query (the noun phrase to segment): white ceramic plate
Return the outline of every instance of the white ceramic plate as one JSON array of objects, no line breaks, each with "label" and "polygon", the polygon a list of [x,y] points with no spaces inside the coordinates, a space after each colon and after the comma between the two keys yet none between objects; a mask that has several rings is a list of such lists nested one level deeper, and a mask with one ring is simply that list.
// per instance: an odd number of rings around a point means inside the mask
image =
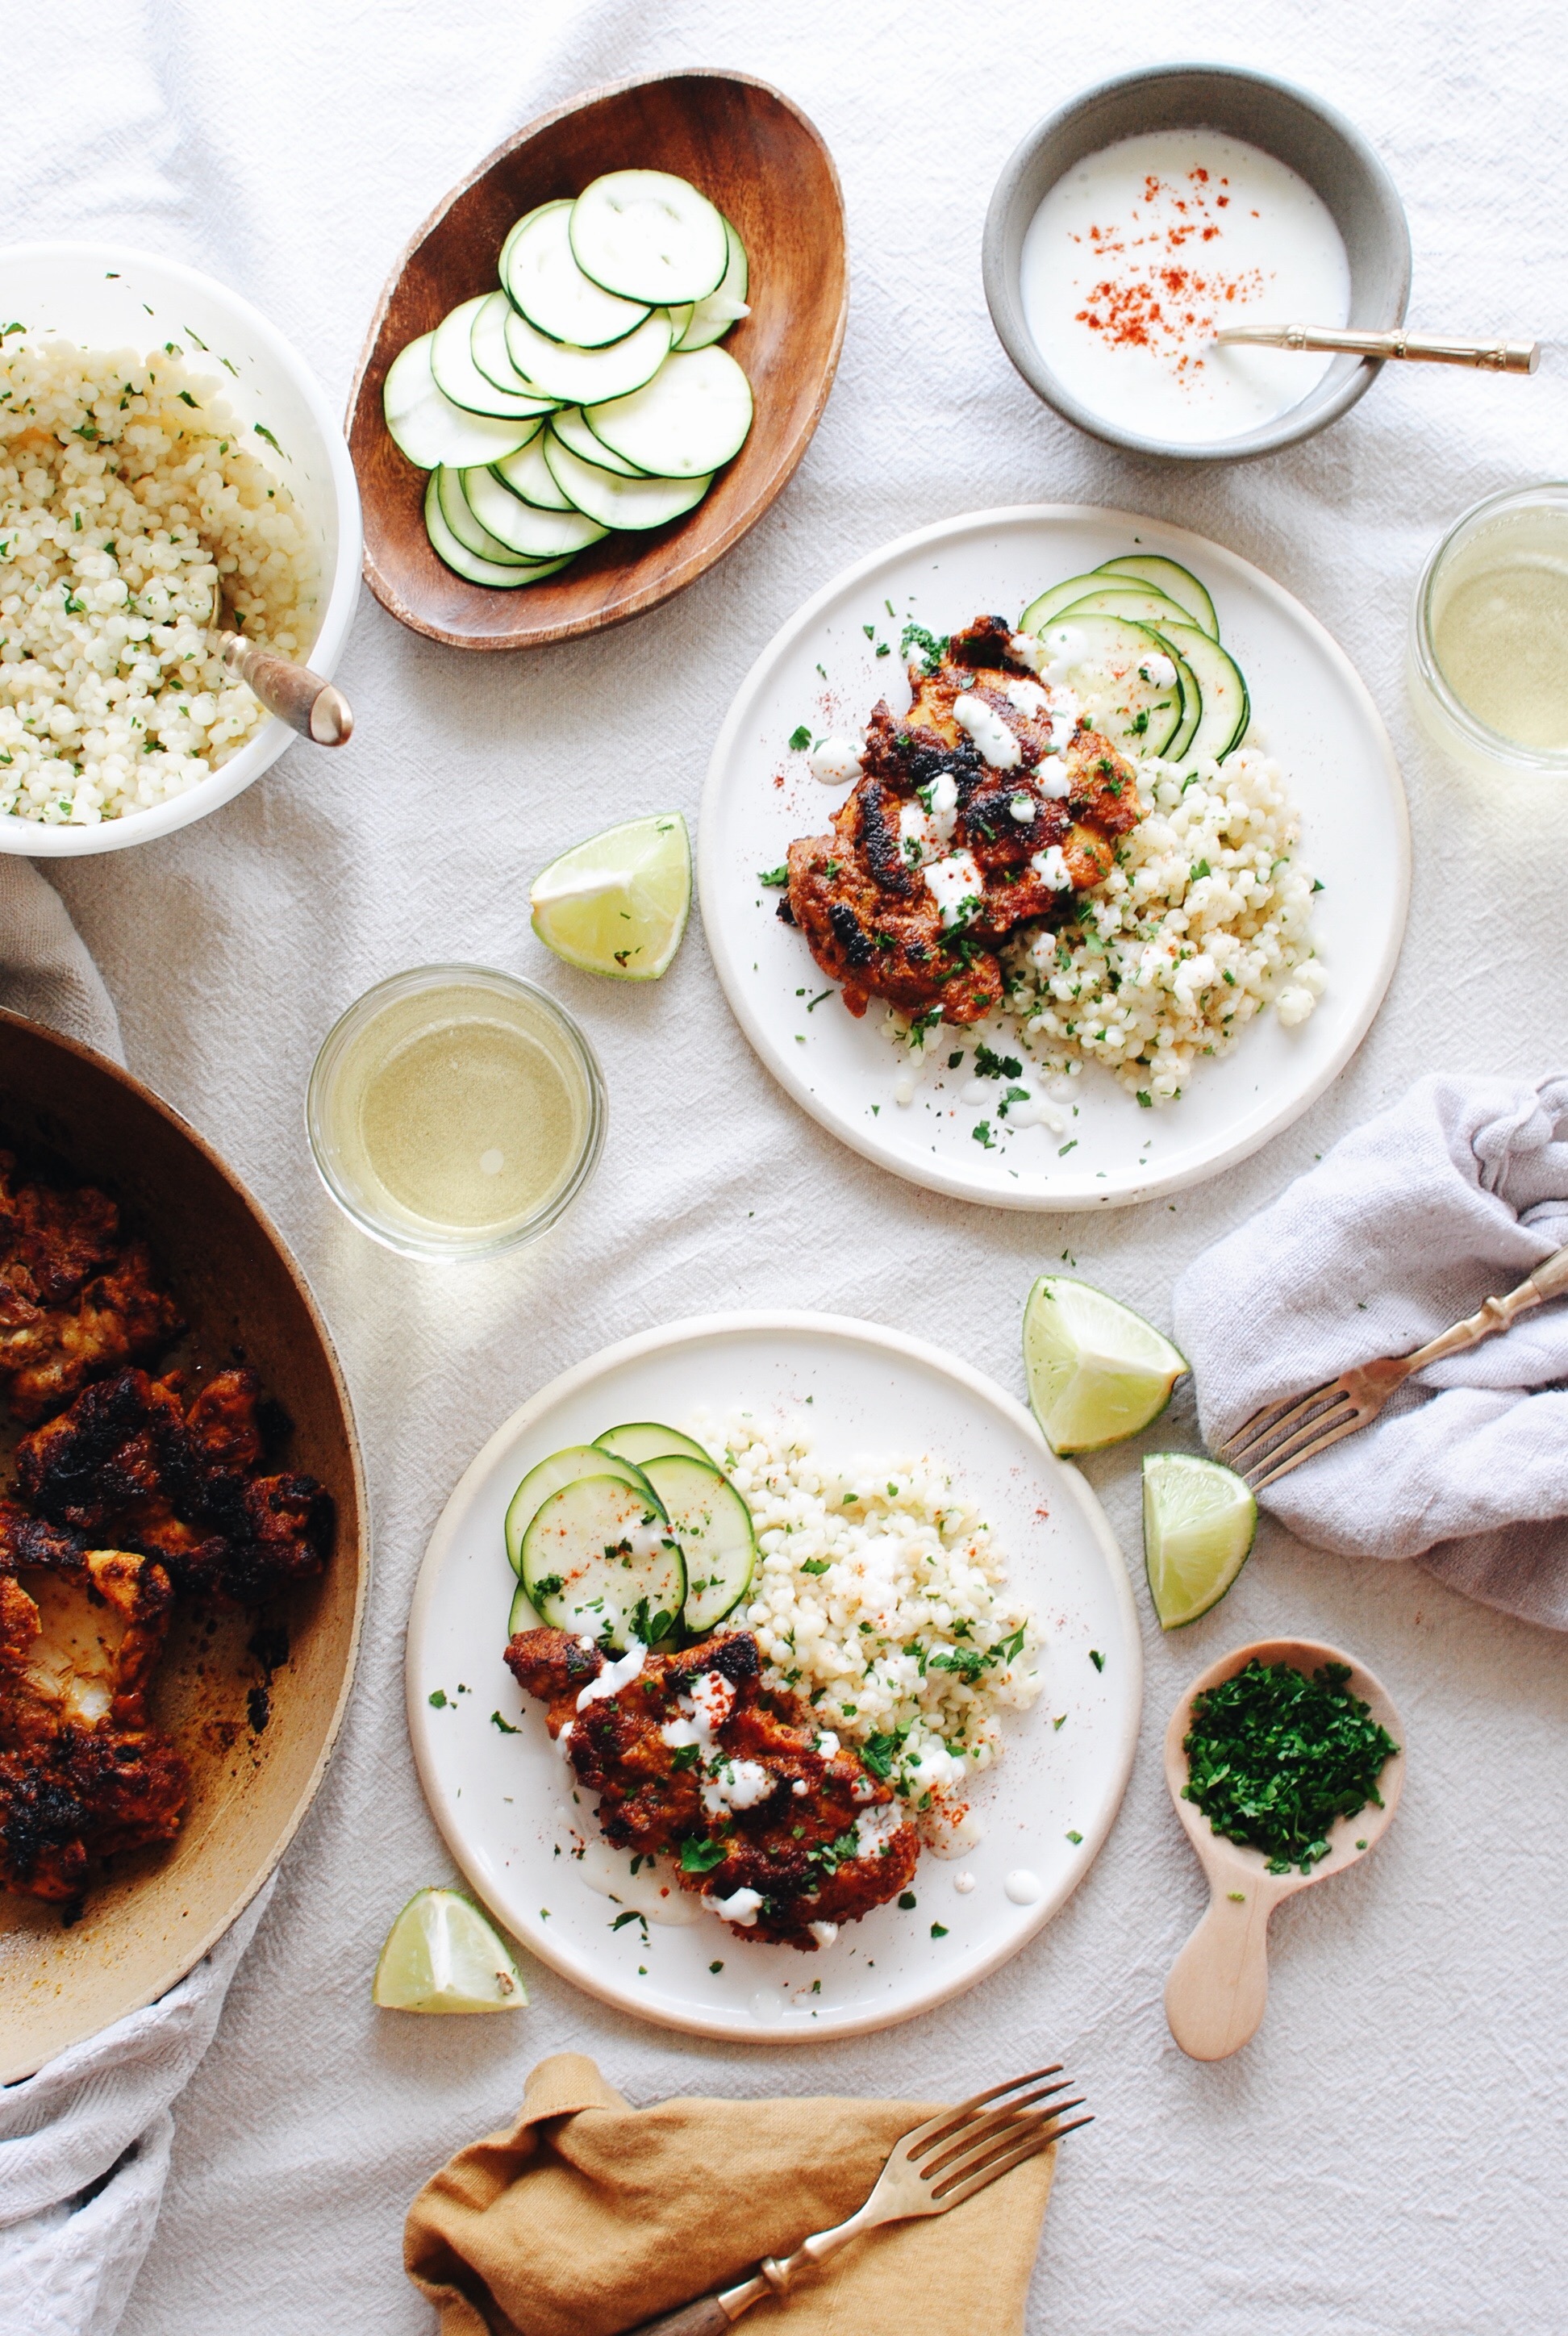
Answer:
[{"label": "white ceramic plate", "polygon": [[[242,425],[268,430],[274,443],[252,449],[287,483],[316,540],[320,564],[320,600],[308,660],[312,669],[329,678],[339,662],[357,603],[363,546],[357,483],[337,415],[299,354],[251,304],[214,279],[170,259],[109,245],[51,241],[0,248],[0,311],[37,335],[59,335],[89,349],[148,351],[172,340],[182,349],[191,375],[212,379]],[[259,725],[233,757],[191,789],[148,809],[94,826],[48,825],[13,815],[0,815],[0,850],[40,859],[95,854],[159,840],[231,801],[295,743],[295,732],[274,715]]]},{"label": "white ceramic plate", "polygon": [[[736,696],[713,751],[703,802],[698,855],[700,898],[708,943],[732,1008],[764,1062],[804,1109],[865,1157],[929,1188],[998,1206],[1056,1211],[1135,1202],[1187,1186],[1243,1158],[1297,1118],[1342,1069],[1370,1026],[1392,974],[1403,932],[1409,884],[1408,823],[1402,785],[1383,723],[1350,663],[1321,626],[1276,583],[1222,547],[1156,521],[1093,507],[1038,505],[969,514],[907,536],[854,565],[808,602],[764,651]],[[879,1005],[856,1023],[832,995],[807,1009],[826,985],[800,935],[776,920],[779,892],[760,888],[757,874],[782,864],[791,840],[825,830],[845,791],[819,784],[787,743],[798,726],[856,737],[877,697],[909,704],[899,634],[911,618],[941,636],[986,609],[1017,617],[1041,589],[1133,548],[1168,554],[1200,577],[1215,600],[1223,638],[1251,685],[1254,737],[1281,763],[1302,820],[1301,856],[1326,886],[1315,901],[1315,934],[1330,987],[1307,1024],[1287,1031],[1269,1013],[1249,1027],[1231,1056],[1203,1063],[1176,1104],[1149,1112],[1097,1066],[1072,1083],[1077,1114],[1060,1134],[1038,1125],[1008,1133],[987,1151],[971,1133],[985,1112],[924,1080],[910,1106],[895,1100],[901,1054],[881,1034]]]},{"label": "white ceramic plate", "polygon": [[[548,1386],[499,1430],[463,1477],[437,1525],[422,1568],[409,1622],[406,1679],[411,1735],[426,1798],[464,1875],[502,1922],[540,1958],[596,1995],[642,2018],[698,2034],[779,2042],[872,2030],[911,2016],[973,1985],[1016,1952],[1068,1898],[1107,1835],[1125,1791],[1143,1696],[1141,1646],[1126,1569],[1100,1507],[1077,1471],[1052,1455],[1027,1410],[990,1381],[943,1352],[872,1324],[809,1313],[714,1315],[667,1327],[604,1350]],[[749,1943],[705,1913],[683,1928],[625,1920],[604,1886],[630,1889],[629,1857],[609,1850],[547,1733],[541,1707],[521,1696],[502,1661],[513,1580],[502,1545],[504,1509],[524,1472],[551,1451],[628,1419],[659,1417],[677,1426],[700,1408],[719,1418],[743,1405],[764,1417],[804,1417],[823,1455],[847,1460],[940,1454],[976,1496],[1049,1637],[1040,1700],[1008,1721],[1006,1757],[978,1784],[973,1804],[986,1835],[957,1864],[921,1855],[913,1913],[886,1905],[844,1931],[827,1952]],[[1038,1878],[1040,1897],[1027,1905],[1008,1900],[1003,1883],[1020,1869]],[[968,1870],[974,1890],[958,1893],[954,1876]]]}]

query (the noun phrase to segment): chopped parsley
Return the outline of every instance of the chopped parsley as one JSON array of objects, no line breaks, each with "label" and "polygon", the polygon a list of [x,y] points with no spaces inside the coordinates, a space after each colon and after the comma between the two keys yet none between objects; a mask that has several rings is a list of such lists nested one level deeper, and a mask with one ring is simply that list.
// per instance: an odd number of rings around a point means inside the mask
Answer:
[{"label": "chopped parsley", "polygon": [[1336,1820],[1383,1804],[1376,1785],[1385,1765],[1400,1749],[1362,1701],[1349,1691],[1349,1667],[1326,1663],[1310,1676],[1286,1663],[1267,1665],[1254,1658],[1239,1672],[1193,1699],[1192,1727],[1183,1739],[1190,1776],[1182,1794],[1203,1811],[1216,1834],[1265,1852],[1270,1873],[1282,1874],[1298,1865],[1304,1874],[1329,1854],[1328,1832]]},{"label": "chopped parsley", "polygon": [[803,752],[810,748],[812,742],[812,733],[806,725],[800,724],[791,735],[788,741],[789,751],[796,753]]},{"label": "chopped parsley", "polygon": [[971,1131],[972,1139],[987,1149],[995,1148],[989,1123],[987,1119],[978,1122]]},{"label": "chopped parsley", "polygon": [[943,1938],[949,1935],[948,1928],[939,1922],[933,1922],[930,1926],[930,1936],[934,1939]]},{"label": "chopped parsley", "polygon": [[1008,1056],[1000,1056],[981,1041],[977,1046],[974,1066],[977,1076],[997,1078],[1005,1076],[1015,1080],[1022,1076],[1022,1061]]},{"label": "chopped parsley", "polygon": [[832,1561],[820,1558],[802,1561],[799,1570],[804,1573],[819,1576],[824,1574],[829,1571]]},{"label": "chopped parsley", "polygon": [[429,1694],[428,1700],[430,1706],[438,1709],[447,1708],[448,1698],[443,1689],[437,1689]]},{"label": "chopped parsley", "polygon": [[911,1891],[905,1891],[898,1897],[897,1903],[900,1909],[905,1911],[914,1910],[918,1903],[915,1893]]},{"label": "chopped parsley", "polygon": [[901,637],[901,654],[910,662],[911,647],[917,647],[920,652],[925,674],[933,673],[941,663],[948,646],[947,638],[940,639],[920,625],[911,622],[905,625]]},{"label": "chopped parsley", "polygon": [[1090,1650],[1089,1654],[1089,1659],[1097,1671],[1103,1673],[1105,1667],[1105,1657],[1099,1650]]},{"label": "chopped parsley", "polygon": [[693,1836],[684,1839],[680,1845],[680,1860],[682,1870],[688,1874],[706,1874],[723,1863],[727,1854],[724,1844]]},{"label": "chopped parsley", "polygon": [[783,889],[788,886],[789,877],[787,863],[784,863],[769,871],[758,872],[758,881],[763,887],[770,889]]},{"label": "chopped parsley", "polygon": [[518,1727],[507,1721],[497,1709],[492,1711],[491,1718],[492,1723],[500,1732],[507,1734],[516,1734],[521,1732]]}]

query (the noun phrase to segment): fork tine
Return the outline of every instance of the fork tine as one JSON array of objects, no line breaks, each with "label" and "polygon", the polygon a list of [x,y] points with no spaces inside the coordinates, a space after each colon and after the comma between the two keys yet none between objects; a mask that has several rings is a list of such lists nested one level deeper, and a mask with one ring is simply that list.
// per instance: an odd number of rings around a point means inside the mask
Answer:
[{"label": "fork tine", "polygon": [[1002,2128],[995,2129],[957,2152],[950,2154],[951,2159],[933,2185],[933,2195],[948,2187],[956,2180],[968,2177],[1034,2136],[1069,2110],[1083,2106],[1082,2097],[1047,2108],[1028,2113]]},{"label": "fork tine", "polygon": [[1292,1466],[1307,1455],[1310,1448],[1317,1448],[1317,1439],[1326,1435],[1333,1440],[1364,1424],[1367,1415],[1365,1407],[1348,1397],[1294,1426],[1268,1447],[1255,1452],[1241,1471],[1253,1484],[1262,1472]]},{"label": "fork tine", "polygon": [[944,2210],[950,2209],[1023,2162],[1060,2140],[1065,2134],[1094,2121],[1090,2115],[1064,2127],[1047,2125],[1014,2147],[959,2179],[951,2177],[938,2189],[938,2202]]},{"label": "fork tine", "polygon": [[1348,1398],[1339,1381],[1333,1381],[1253,1415],[1217,1454],[1225,1465],[1242,1474],[1261,1458],[1263,1448],[1293,1433]]},{"label": "fork tine", "polygon": [[961,2103],[941,2110],[911,2134],[900,2146],[911,2162],[929,2146],[956,2134],[986,2105],[1043,2078],[1061,2074],[1062,2064],[1053,2064],[983,2090]]},{"label": "fork tine", "polygon": [[1263,1473],[1249,1480],[1254,1491],[1261,1490],[1307,1460],[1317,1455],[1366,1424],[1363,1413],[1358,1409],[1349,1419],[1338,1422],[1334,1426],[1288,1455],[1270,1455]]},{"label": "fork tine", "polygon": [[953,2135],[944,2137],[946,2145],[936,2156],[929,2159],[919,2167],[923,2178],[929,2179],[957,2156],[971,2154],[989,2136],[993,2137],[1038,2102],[1067,2088],[1069,2079],[1063,2078],[1059,2083],[1039,2088],[991,2112],[978,2121],[970,2123]]}]

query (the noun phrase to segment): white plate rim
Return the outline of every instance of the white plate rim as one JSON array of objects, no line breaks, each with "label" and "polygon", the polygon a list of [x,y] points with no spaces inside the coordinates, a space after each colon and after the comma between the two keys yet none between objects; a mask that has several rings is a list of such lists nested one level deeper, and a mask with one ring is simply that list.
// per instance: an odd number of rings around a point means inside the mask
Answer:
[{"label": "white plate rim", "polygon": [[[1204,1183],[1258,1151],[1309,1110],[1351,1061],[1380,1009],[1402,948],[1411,887],[1412,856],[1407,799],[1391,740],[1369,691],[1339,644],[1316,617],[1273,579],[1229,548],[1164,520],[1091,504],[1042,503],[1000,506],[960,514],[893,539],[837,572],[788,618],[751,666],[733,699],[712,750],[700,804],[696,857],[699,900],[708,949],[730,1008],[760,1060],[794,1101],[834,1137],[872,1163],[919,1186],[983,1205],[1047,1214],[1135,1205]],[[1148,532],[1226,570],[1233,581],[1259,593],[1310,638],[1339,672],[1384,769],[1396,832],[1395,909],[1380,956],[1369,970],[1361,1008],[1318,1071],[1231,1139],[1180,1167],[1146,1176],[1128,1170],[1103,1180],[1096,1190],[1066,1182],[1045,1193],[989,1186],[979,1164],[966,1173],[910,1155],[846,1118],[809,1085],[749,1000],[740,968],[717,913],[707,907],[720,893],[717,804],[738,735],[777,664],[841,596],[894,562],[969,534],[1028,522],[1110,525]]]},{"label": "white plate rim", "polygon": [[502,1453],[536,1418],[610,1370],[672,1347],[731,1334],[808,1333],[832,1339],[847,1338],[936,1371],[997,1412],[1033,1446],[1046,1471],[1072,1496],[1104,1565],[1124,1637],[1115,1675],[1126,1682],[1114,1764],[1099,1814],[1091,1821],[1070,1871],[1031,1911],[1027,1925],[906,2002],[835,2017],[830,2027],[803,2035],[799,2021],[724,2016],[699,2018],[667,2010],[584,1967],[533,1922],[520,1926],[492,1905],[491,1912],[539,1960],[584,1991],[644,2022],[724,2041],[800,2045],[872,2033],[921,2015],[977,1986],[1032,1942],[1081,1883],[1114,1827],[1129,1779],[1140,1734],[1144,1697],[1142,1635],[1126,1562],[1097,1497],[1076,1466],[1053,1453],[1029,1411],[997,1382],[947,1350],[889,1326],[859,1318],[801,1309],[723,1310],[678,1319],[615,1342],[566,1369],[522,1404],[493,1432],[458,1481],[433,1530],[416,1581],[406,1629],[404,1662],[407,1723],[422,1791],[447,1847],[475,1895],[490,1905],[480,1879],[471,1871],[454,1806],[440,1786],[433,1753],[430,1712],[420,1679],[423,1647],[444,1563],[456,1541],[475,1490]]}]

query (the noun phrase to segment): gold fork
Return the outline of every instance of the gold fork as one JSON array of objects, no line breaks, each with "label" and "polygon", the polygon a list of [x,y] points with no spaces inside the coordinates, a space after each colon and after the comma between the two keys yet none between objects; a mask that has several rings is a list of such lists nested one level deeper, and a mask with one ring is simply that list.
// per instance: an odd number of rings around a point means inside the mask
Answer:
[{"label": "gold fork", "polygon": [[1487,1298],[1478,1311],[1405,1357],[1375,1360],[1346,1371],[1338,1378],[1299,1397],[1286,1397],[1254,1413],[1228,1442],[1215,1448],[1213,1455],[1259,1491],[1375,1419],[1396,1390],[1418,1370],[1507,1329],[1520,1314],[1568,1291],[1568,1249],[1567,1245],[1553,1254],[1506,1296]]},{"label": "gold fork", "polygon": [[942,2110],[896,2143],[870,2196],[854,2214],[833,2228],[811,2235],[785,2260],[765,2259],[752,2277],[721,2292],[710,2293],[630,2332],[632,2336],[721,2336],[749,2306],[767,2295],[785,2296],[802,2272],[822,2263],[856,2237],[880,2225],[918,2216],[943,2214],[1062,2136],[1094,2120],[1088,2116],[1062,2126],[1057,2120],[1083,2104],[1080,2098],[1046,2108],[1037,2106],[1066,2089],[1067,2082],[1040,2086],[1038,2079],[1060,2075],[1060,2063],[990,2088],[951,2108]]}]

